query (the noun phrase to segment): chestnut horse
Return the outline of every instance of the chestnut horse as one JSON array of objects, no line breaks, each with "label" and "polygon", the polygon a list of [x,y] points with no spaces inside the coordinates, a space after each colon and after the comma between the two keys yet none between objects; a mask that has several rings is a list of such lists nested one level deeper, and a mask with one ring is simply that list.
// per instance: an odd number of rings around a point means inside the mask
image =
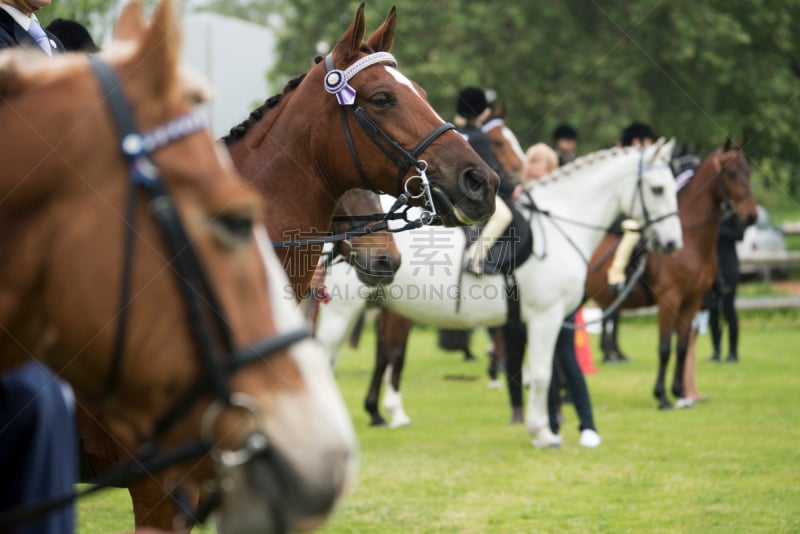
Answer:
[{"label": "chestnut horse", "polygon": [[263,202],[220,154],[201,120],[192,111],[177,69],[179,22],[173,0],[164,0],[157,8],[152,26],[143,28],[140,4],[129,4],[118,22],[114,43],[97,59],[74,54],[51,59],[18,50],[0,53],[0,121],[11,132],[0,146],[3,170],[0,176],[0,251],[7,260],[0,266],[0,373],[35,356],[69,382],[120,449],[139,456],[126,466],[144,477],[162,467],[167,490],[180,486],[191,492],[212,489],[221,530],[270,532],[317,525],[327,517],[352,475],[356,441],[346,409],[318,346],[307,339],[308,331],[292,302],[282,298],[281,288],[288,284],[263,228]]},{"label": "chestnut horse", "polygon": [[[678,195],[679,213],[685,246],[673,256],[648,255],[644,274],[631,293],[621,305],[619,309],[631,309],[658,304],[658,348],[659,362],[657,378],[653,393],[661,410],[674,407],[666,395],[665,378],[670,357],[672,334],[676,333],[676,360],[671,392],[683,404],[683,376],[692,320],[701,305],[703,297],[712,285],[717,273],[717,242],[721,219],[726,216],[737,216],[741,224],[751,224],[756,218],[756,203],[750,189],[750,169],[743,150],[729,145],[716,149],[706,156],[689,181],[680,190]],[[609,291],[606,274],[619,239],[616,235],[608,234],[593,254],[585,286],[585,296],[604,308],[608,308],[617,296]],[[620,321],[616,317],[615,330]]]},{"label": "chestnut horse", "polygon": [[[319,237],[328,231],[337,201],[347,189],[365,188],[398,196],[406,192],[429,199],[428,207],[446,226],[465,225],[488,218],[492,214],[499,179],[460,135],[431,108],[422,89],[398,70],[394,57],[389,53],[395,34],[396,14],[394,7],[380,27],[365,40],[364,4],[331,52],[305,74],[289,82],[283,92],[252,112],[248,119],[231,130],[225,140],[238,170],[265,195],[267,209],[267,228],[273,241]],[[283,248],[278,252],[299,299],[304,294],[317,263],[321,246]]]}]

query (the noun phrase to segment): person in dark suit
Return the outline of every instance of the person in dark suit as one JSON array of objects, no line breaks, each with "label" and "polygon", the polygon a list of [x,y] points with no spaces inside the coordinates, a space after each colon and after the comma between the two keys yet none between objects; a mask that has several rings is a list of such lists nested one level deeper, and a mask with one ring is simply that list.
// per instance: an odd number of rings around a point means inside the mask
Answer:
[{"label": "person in dark suit", "polygon": [[736,248],[736,242],[742,240],[744,236],[744,228],[735,216],[729,216],[721,222],[717,246],[718,270],[717,279],[710,290],[709,301],[709,323],[713,348],[713,353],[710,361],[720,362],[722,330],[720,324],[720,307],[728,326],[728,355],[725,361],[729,363],[737,363],[739,359],[738,354],[739,323],[735,305],[736,292],[739,276],[739,263]]},{"label": "person in dark suit", "polygon": [[[0,485],[0,515],[17,507],[34,505],[43,501],[71,494],[78,479],[78,440],[74,398],[70,387],[38,362],[32,361],[0,375],[0,463],[3,467],[3,481]],[[49,56],[65,51],[59,39],[42,29],[35,14],[40,8],[50,4],[50,0],[0,0],[0,48],[25,47],[37,50]],[[0,531],[18,534],[70,534],[75,532],[75,512],[73,503],[20,524],[11,526],[0,526]]]},{"label": "person in dark suit", "polygon": [[51,56],[56,53],[64,52],[64,47],[60,40],[53,34],[42,28],[35,14],[38,10],[49,5],[51,0],[0,0],[0,48],[19,47],[38,49]]}]

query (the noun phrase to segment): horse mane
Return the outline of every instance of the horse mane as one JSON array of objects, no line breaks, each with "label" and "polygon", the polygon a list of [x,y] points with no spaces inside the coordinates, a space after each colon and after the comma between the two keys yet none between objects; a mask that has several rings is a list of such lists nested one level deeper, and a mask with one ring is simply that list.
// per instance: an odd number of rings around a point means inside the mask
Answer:
[{"label": "horse mane", "polygon": [[[247,118],[239,124],[230,129],[229,134],[221,138],[226,147],[243,138],[252,126],[260,120],[266,112],[278,105],[284,95],[291,92],[299,86],[308,73],[308,71],[293,78],[288,81],[281,93],[270,97],[263,104],[252,111]],[[361,47],[361,51],[367,53],[372,53],[375,51],[364,42]],[[325,57],[317,55],[314,59],[314,64],[320,63]]]},{"label": "horse mane", "polygon": [[606,149],[602,149],[577,158],[571,162],[557,168],[552,172],[533,182],[533,184],[546,184],[568,176],[583,167],[604,159],[621,155],[625,155],[637,149],[629,146],[627,147],[614,147]]},{"label": "horse mane", "polygon": [[[225,145],[229,146],[235,142],[243,138],[253,125],[260,121],[264,114],[269,110],[275,107],[281,100],[283,96],[297,88],[308,73],[307,72],[290,79],[287,83],[281,93],[269,97],[263,104],[252,111],[247,118],[239,124],[231,128],[228,134],[221,138]],[[319,63],[322,59],[321,55],[315,58],[315,63]]]}]

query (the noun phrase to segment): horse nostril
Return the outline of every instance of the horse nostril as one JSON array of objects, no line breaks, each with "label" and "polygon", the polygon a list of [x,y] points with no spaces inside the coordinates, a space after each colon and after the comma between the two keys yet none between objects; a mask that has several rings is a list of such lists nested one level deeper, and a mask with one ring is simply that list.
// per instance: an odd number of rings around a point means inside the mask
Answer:
[{"label": "horse nostril", "polygon": [[472,168],[462,173],[460,177],[459,184],[464,194],[469,198],[478,201],[483,199],[487,192],[488,176],[480,170]]}]

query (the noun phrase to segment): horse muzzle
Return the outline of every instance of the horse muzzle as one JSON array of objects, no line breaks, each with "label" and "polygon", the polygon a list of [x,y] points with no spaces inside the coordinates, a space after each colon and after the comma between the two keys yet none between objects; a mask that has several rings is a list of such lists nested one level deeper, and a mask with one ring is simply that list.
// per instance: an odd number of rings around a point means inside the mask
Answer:
[{"label": "horse muzzle", "polygon": [[[222,503],[216,514],[217,527],[220,534],[244,534],[256,532],[271,534],[310,530],[321,526],[329,517],[336,503],[345,490],[349,476],[348,459],[345,452],[330,451],[330,457],[323,462],[331,467],[323,475],[311,479],[296,468],[275,448],[265,446],[258,450],[251,450],[246,461],[226,462],[224,454],[218,482],[222,493]],[[266,443],[266,438],[259,432],[248,437],[248,442],[259,441]],[[230,455],[243,454],[239,451]]]}]

